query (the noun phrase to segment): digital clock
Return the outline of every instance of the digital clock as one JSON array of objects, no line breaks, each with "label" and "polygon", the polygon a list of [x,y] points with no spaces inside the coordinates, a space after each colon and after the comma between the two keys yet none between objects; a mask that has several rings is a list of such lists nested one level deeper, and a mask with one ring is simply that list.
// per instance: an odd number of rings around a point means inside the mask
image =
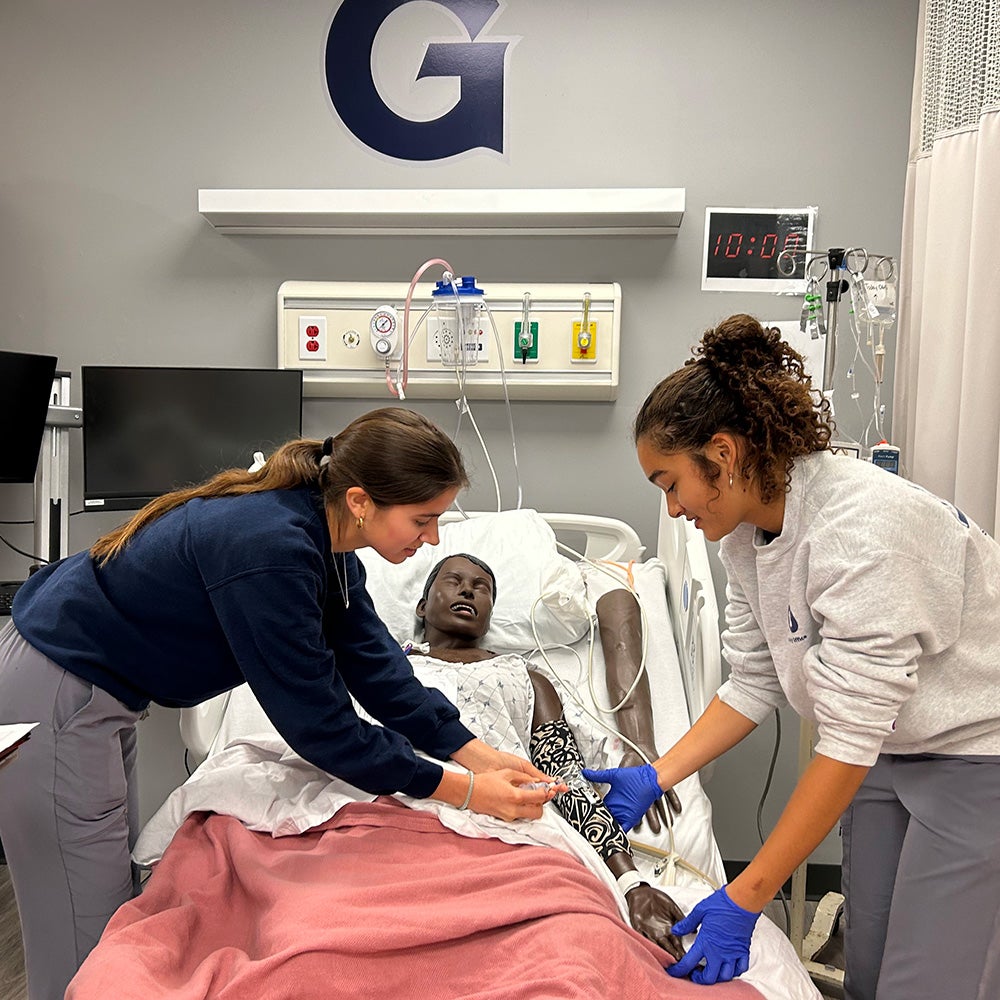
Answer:
[{"label": "digital clock", "polygon": [[[704,258],[702,290],[739,290],[800,293],[805,291],[805,251],[812,246],[816,208],[794,209],[706,208]],[[786,251],[783,270],[778,269],[778,258]],[[786,265],[794,261],[794,270]]]}]

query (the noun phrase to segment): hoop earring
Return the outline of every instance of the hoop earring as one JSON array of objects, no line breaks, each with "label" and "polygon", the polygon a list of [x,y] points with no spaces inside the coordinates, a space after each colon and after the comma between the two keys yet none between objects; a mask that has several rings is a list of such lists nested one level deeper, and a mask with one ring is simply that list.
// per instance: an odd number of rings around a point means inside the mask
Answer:
[{"label": "hoop earring", "polygon": [[364,516],[359,516],[356,520],[356,526],[358,530],[362,530],[364,526]]}]

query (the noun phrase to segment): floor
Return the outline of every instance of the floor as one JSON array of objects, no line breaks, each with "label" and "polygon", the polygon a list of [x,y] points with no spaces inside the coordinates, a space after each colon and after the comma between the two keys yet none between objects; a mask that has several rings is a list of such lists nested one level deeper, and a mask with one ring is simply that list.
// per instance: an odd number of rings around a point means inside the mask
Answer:
[{"label": "floor", "polygon": [[5,864],[0,864],[0,996],[5,1000],[26,1000],[26,984],[19,921],[8,869]]},{"label": "floor", "polygon": [[[835,932],[814,956],[813,960],[821,965],[826,965],[838,970],[844,970],[843,925],[839,921]],[[814,979],[822,996],[831,1000],[843,1000],[844,995],[842,986],[835,982],[831,982],[831,977]],[[776,900],[765,907],[764,912],[777,926],[787,932],[787,924],[784,910],[780,901]],[[812,900],[806,900],[805,926],[807,934],[812,924],[818,903]]]}]

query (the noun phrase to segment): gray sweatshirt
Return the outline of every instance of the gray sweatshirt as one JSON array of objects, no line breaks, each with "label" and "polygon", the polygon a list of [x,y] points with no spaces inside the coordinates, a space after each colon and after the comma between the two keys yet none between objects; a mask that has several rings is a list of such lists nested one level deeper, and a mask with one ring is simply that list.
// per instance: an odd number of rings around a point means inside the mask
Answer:
[{"label": "gray sweatshirt", "polygon": [[731,674],[718,693],[722,701],[757,723],[785,703],[818,726],[817,752],[848,764],[872,765],[880,752],[900,754],[1000,755],[1000,545],[956,508],[906,480],[857,459],[820,452],[795,461],[780,535],[767,544],[760,530],[745,523],[721,541],[720,554],[728,575],[726,621],[722,641]]}]

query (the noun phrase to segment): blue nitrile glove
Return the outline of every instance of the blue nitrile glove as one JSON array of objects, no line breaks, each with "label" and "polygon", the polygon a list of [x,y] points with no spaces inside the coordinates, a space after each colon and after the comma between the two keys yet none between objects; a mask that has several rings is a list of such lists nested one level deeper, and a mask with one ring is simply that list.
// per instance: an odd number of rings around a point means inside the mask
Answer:
[{"label": "blue nitrile glove", "polygon": [[[692,933],[701,925],[695,941],[684,957],[666,969],[671,976],[682,977],[689,975],[692,981],[701,985],[710,985],[731,980],[747,971],[749,964],[749,953],[752,931],[760,915],[746,910],[733,902],[722,887],[696,905],[686,917],[672,926],[672,933],[678,937]],[[698,966],[703,958],[706,964],[703,969]]]},{"label": "blue nitrile glove", "polygon": [[646,764],[641,766],[601,770],[581,769],[582,776],[593,782],[610,784],[611,788],[604,798],[604,803],[624,831],[628,832],[640,822],[652,804],[663,795],[653,765]]}]

